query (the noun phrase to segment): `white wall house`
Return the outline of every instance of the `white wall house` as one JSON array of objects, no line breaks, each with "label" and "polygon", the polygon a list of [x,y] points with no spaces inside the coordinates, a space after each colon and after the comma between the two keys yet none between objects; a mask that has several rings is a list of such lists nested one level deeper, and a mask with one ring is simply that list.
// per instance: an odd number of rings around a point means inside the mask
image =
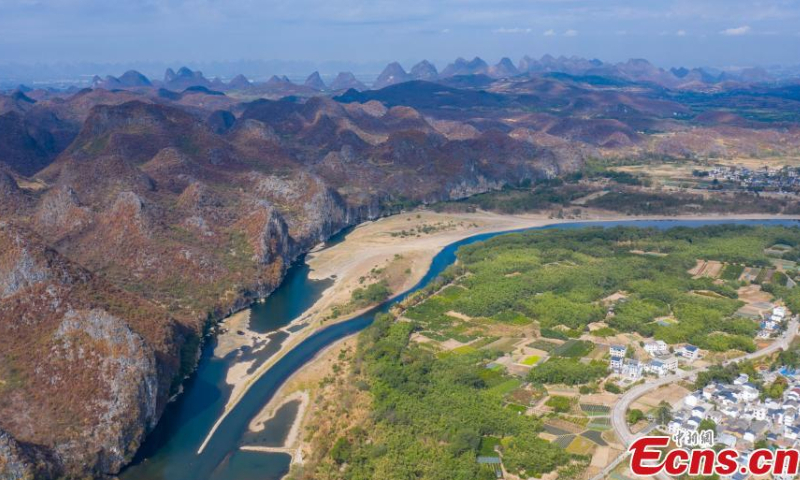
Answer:
[{"label": "white wall house", "polygon": [[698,347],[691,345],[686,345],[680,348],[678,352],[682,357],[690,361],[693,361],[699,358],[699,351]]},{"label": "white wall house", "polygon": [[645,343],[644,347],[645,351],[652,356],[663,355],[667,354],[669,351],[668,346],[663,340],[657,340],[659,341]]},{"label": "white wall house", "polygon": [[627,351],[627,347],[623,345],[611,345],[610,348],[609,352],[612,358],[613,357],[625,357]]}]

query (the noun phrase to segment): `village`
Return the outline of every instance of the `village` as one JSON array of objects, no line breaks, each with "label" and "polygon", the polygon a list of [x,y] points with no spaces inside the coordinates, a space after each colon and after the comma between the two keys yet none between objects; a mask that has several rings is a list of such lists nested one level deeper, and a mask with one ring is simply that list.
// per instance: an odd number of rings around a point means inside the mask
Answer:
[{"label": "village", "polygon": [[742,166],[716,166],[708,170],[696,170],[692,172],[695,177],[712,179],[711,188],[724,188],[787,193],[800,193],[800,177],[796,169],[787,167],[781,168],[771,168],[767,166],[752,169]]},{"label": "village", "polygon": [[[662,377],[677,371],[680,363],[688,366],[701,357],[701,351],[698,347],[688,344],[673,349],[661,340],[644,343],[643,348],[650,358],[646,360],[633,358],[627,346],[623,345],[612,345],[609,350],[610,359],[609,364],[610,370],[626,383],[636,382],[648,374]],[[755,338],[760,339],[770,339],[779,333],[784,325],[787,312],[784,306],[776,306],[769,312],[762,315],[760,324],[761,328]]]},{"label": "village", "polygon": [[[772,368],[762,364],[757,367],[755,374],[740,373],[731,381],[713,381],[685,395],[673,408],[665,425],[658,427],[675,439],[690,438],[697,433],[711,433],[706,438],[713,439],[706,447],[719,446],[735,449],[740,453],[739,462],[744,464],[753,450],[760,448],[796,448],[800,443],[800,373],[793,366],[779,365]],[[785,307],[774,307],[763,323],[775,329],[785,328],[790,318]],[[751,475],[740,471],[727,478],[734,480],[746,480]],[[782,478],[776,477],[777,480],[787,480],[792,477]]]}]

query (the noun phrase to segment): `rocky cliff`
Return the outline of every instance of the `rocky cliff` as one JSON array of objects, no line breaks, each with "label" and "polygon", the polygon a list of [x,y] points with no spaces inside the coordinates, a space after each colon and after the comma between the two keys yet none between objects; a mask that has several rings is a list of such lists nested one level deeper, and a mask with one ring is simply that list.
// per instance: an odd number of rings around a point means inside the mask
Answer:
[{"label": "rocky cliff", "polygon": [[147,430],[153,427],[168,398],[173,379],[180,369],[180,348],[188,334],[163,309],[115,288],[46,247],[36,236],[7,222],[0,222],[0,353],[0,417],[3,423],[0,438],[0,471],[10,478],[47,478],[56,474],[71,477],[103,474],[117,471],[131,458]]}]

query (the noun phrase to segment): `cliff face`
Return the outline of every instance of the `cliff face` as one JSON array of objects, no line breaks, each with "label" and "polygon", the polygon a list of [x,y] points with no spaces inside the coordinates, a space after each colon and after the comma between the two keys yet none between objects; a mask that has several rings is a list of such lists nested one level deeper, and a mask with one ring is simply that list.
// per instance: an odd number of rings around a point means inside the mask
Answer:
[{"label": "cliff face", "polygon": [[[63,316],[57,329],[53,335],[53,342],[56,346],[52,352],[55,362],[81,365],[81,370],[94,372],[99,375],[95,382],[89,382],[87,378],[81,378],[83,384],[91,384],[96,393],[90,398],[91,407],[98,415],[99,423],[94,426],[88,439],[82,436],[58,445],[55,450],[58,456],[64,460],[66,471],[79,471],[89,465],[96,472],[117,472],[135,451],[138,444],[147,430],[153,428],[157,420],[157,413],[159,389],[154,351],[141,337],[132,331],[124,321],[101,308],[90,310],[68,310]],[[101,448],[86,452],[87,440]],[[62,380],[54,368],[54,377],[56,381]],[[63,380],[75,382],[75,377]]]},{"label": "cliff face", "polygon": [[0,222],[0,348],[0,473],[2,478],[48,478],[56,474],[74,477],[118,471],[132,456],[147,430],[153,427],[168,398],[172,379],[178,371],[181,344],[186,335],[164,310],[117,289],[68,261],[41,243],[34,235],[6,222]]}]

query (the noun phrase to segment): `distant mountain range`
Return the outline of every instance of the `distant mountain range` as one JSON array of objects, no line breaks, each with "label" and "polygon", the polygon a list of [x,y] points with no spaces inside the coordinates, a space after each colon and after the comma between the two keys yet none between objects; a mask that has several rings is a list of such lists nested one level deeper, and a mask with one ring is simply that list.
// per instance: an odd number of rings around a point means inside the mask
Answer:
[{"label": "distant mountain range", "polygon": [[168,68],[161,80],[151,79],[136,70],[130,70],[118,77],[108,75],[104,77],[95,76],[91,83],[92,88],[102,88],[107,90],[126,89],[161,88],[179,92],[191,87],[204,87],[223,92],[240,92],[244,94],[276,96],[287,95],[311,96],[319,92],[375,89],[415,80],[451,83],[453,78],[467,76],[485,76],[491,79],[500,79],[524,76],[529,77],[548,74],[566,74],[574,76],[598,76],[623,81],[646,82],[672,89],[702,91],[737,84],[778,83],[800,78],[800,68],[767,69],[758,67],[724,71],[712,68],[660,68],[644,59],[633,59],[618,63],[608,63],[595,59],[545,55],[538,60],[526,55],[516,63],[506,56],[493,65],[478,57],[468,60],[460,57],[440,70],[432,63],[426,60],[417,63],[407,70],[398,62],[389,63],[372,83],[367,84],[350,71],[343,71],[326,83],[318,71],[312,72],[304,83],[294,82],[284,75],[274,75],[266,82],[252,82],[240,73],[227,82],[217,78],[209,79],[200,71],[184,67],[176,70]]}]

